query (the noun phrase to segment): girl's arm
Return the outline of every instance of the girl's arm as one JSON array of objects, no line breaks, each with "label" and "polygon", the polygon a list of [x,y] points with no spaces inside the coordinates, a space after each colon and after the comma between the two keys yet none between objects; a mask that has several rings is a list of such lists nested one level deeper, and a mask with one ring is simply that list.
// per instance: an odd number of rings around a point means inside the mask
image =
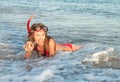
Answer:
[{"label": "girl's arm", "polygon": [[32,52],[34,48],[34,45],[31,41],[27,41],[23,47],[26,52],[24,57],[25,59],[30,58],[31,52]]},{"label": "girl's arm", "polygon": [[56,53],[56,43],[54,39],[50,39],[49,42],[49,56],[54,56]]},{"label": "girl's arm", "polygon": [[31,54],[31,52],[26,52],[24,58],[25,59],[29,59]]}]

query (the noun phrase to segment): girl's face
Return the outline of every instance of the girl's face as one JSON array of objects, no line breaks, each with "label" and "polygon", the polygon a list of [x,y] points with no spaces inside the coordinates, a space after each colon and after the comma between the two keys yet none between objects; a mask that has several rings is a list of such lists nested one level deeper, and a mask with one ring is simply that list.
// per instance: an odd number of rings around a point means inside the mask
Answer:
[{"label": "girl's face", "polygon": [[34,31],[34,38],[36,43],[40,43],[41,41],[44,42],[45,38],[45,34],[44,30],[40,29],[42,30],[36,31]]}]

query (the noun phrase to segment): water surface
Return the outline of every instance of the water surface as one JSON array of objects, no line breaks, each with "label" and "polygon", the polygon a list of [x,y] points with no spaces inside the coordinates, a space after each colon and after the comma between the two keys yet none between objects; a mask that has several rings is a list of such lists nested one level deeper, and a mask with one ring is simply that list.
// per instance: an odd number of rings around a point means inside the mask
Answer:
[{"label": "water surface", "polygon": [[[17,82],[15,81],[24,82],[44,82],[42,81],[49,82],[89,82],[113,82],[120,81],[120,58],[119,60],[120,54],[120,31],[119,33],[120,27],[120,0],[42,0],[44,1],[38,0],[0,0],[0,57],[0,82]],[[38,22],[41,22],[48,26],[49,30],[48,34],[54,38],[58,43],[67,43],[69,42],[78,45],[84,45],[81,49],[73,53],[69,52],[65,52],[59,51],[54,58],[41,58],[28,60],[24,60],[19,56],[24,54],[24,51],[22,47],[26,40],[27,36],[26,26],[26,22],[30,15],[34,14],[35,16],[31,22],[31,24]]]}]

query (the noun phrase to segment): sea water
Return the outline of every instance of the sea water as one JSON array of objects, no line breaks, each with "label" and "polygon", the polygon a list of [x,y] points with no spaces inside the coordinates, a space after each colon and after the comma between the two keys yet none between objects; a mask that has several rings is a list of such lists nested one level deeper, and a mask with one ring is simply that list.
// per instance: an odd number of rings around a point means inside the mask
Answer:
[{"label": "sea water", "polygon": [[[120,44],[120,6],[120,0],[0,0],[0,82],[120,82]],[[49,30],[48,34],[54,38],[58,43],[72,43],[78,45],[82,45],[82,48],[80,50],[73,52],[66,52],[60,51],[53,57],[49,58],[45,58],[31,59],[23,60],[24,51],[22,46],[23,46],[27,38],[26,22],[30,15],[35,15],[31,22],[31,24],[40,22],[48,26]]]}]

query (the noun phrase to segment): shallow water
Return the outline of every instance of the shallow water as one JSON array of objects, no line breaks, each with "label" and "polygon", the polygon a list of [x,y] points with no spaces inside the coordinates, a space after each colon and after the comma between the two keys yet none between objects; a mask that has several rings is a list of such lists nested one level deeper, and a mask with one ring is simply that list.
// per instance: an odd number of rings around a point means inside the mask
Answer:
[{"label": "shallow water", "polygon": [[[120,0],[42,0],[44,1],[36,0],[0,0],[0,57],[0,82],[17,82],[15,81],[22,82],[63,82],[119,82],[120,80],[120,42],[120,31],[119,33],[120,27]],[[22,47],[27,37],[26,22],[30,15],[34,14],[35,16],[31,22],[31,24],[38,22],[42,22],[49,27],[49,35],[53,37],[58,43],[66,43],[70,42],[79,45],[84,45],[81,49],[73,53],[69,52],[65,52],[59,51],[54,58],[43,58],[27,60],[23,60],[24,51]]]}]

